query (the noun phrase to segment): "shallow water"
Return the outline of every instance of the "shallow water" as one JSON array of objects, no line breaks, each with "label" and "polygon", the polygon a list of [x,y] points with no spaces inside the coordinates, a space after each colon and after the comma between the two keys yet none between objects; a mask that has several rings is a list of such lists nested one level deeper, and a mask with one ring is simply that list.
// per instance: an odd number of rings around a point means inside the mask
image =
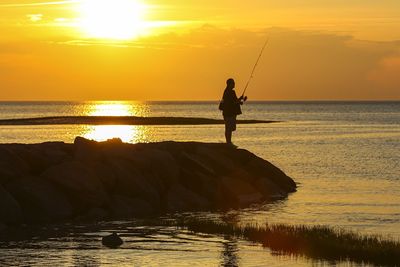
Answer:
[{"label": "shallow water", "polygon": [[[234,135],[234,143],[251,151],[280,167],[299,184],[298,192],[290,195],[288,199],[255,208],[231,212],[242,222],[271,222],[314,225],[321,224],[400,239],[400,102],[259,102],[245,105],[243,119],[281,120],[281,123],[254,125],[239,125],[238,130]],[[0,249],[0,256],[7,255],[9,261],[32,258],[24,255],[36,255],[37,265],[45,265],[55,259],[62,265],[73,265],[82,260],[93,261],[94,266],[106,263],[117,263],[136,266],[149,265],[154,266],[223,265],[225,247],[233,247],[240,266],[294,266],[327,264],[281,256],[276,256],[268,250],[248,242],[237,240],[233,242],[217,236],[209,237],[214,241],[208,243],[201,239],[180,245],[175,244],[176,234],[167,231],[159,236],[161,241],[156,241],[148,236],[136,243],[137,247],[111,251],[100,248],[98,235],[87,244],[91,249],[79,249],[86,242],[54,241],[62,248],[46,253],[46,242],[27,241],[28,248],[22,250],[22,244],[17,244],[12,250]],[[55,140],[70,142],[78,135],[97,140],[104,140],[117,136],[128,142],[152,142],[166,140],[184,141],[223,142],[223,126],[110,126],[61,125],[55,126],[0,126],[0,143],[8,142],[31,143]],[[64,115],[124,115],[159,116],[182,116],[220,118],[215,103],[91,103],[0,103],[0,118],[13,118]],[[102,232],[112,230],[115,225],[111,223],[102,228]],[[200,238],[193,234],[180,232],[193,238]]]}]

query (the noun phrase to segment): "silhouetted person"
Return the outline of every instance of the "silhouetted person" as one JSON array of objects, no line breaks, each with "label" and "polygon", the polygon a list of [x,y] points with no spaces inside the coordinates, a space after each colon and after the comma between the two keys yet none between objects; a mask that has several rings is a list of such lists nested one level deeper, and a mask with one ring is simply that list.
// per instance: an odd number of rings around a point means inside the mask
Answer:
[{"label": "silhouetted person", "polygon": [[241,107],[240,107],[247,98],[242,96],[238,98],[234,89],[235,87],[235,81],[231,78],[226,81],[227,86],[224,92],[220,108],[223,112],[224,122],[225,120],[225,133],[226,143],[232,145],[232,132],[236,130],[236,116],[242,114]]}]

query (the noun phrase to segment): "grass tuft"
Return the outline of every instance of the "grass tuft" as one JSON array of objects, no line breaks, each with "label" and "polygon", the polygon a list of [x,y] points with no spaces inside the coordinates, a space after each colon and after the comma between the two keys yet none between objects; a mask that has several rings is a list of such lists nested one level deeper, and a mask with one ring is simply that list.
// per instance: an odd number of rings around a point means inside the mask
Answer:
[{"label": "grass tuft", "polygon": [[173,226],[195,232],[202,233],[233,236],[259,243],[275,251],[289,255],[296,256],[303,256],[319,260],[336,261],[350,261],[358,263],[365,263],[380,265],[400,266],[400,242],[398,241],[384,239],[378,236],[368,236],[341,229],[335,229],[325,226],[297,226],[278,224],[267,224],[263,226],[255,224],[249,224],[244,226],[223,222],[193,218],[176,220],[167,220],[155,222],[158,225],[169,226]]}]

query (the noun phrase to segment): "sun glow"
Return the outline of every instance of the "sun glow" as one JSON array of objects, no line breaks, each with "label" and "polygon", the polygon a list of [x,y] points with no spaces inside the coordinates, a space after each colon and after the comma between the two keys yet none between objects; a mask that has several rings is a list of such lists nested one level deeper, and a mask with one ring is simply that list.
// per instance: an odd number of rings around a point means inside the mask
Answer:
[{"label": "sun glow", "polygon": [[146,5],[140,2],[133,0],[83,0],[79,5],[79,12],[81,16],[80,21],[80,26],[87,36],[94,38],[114,39],[125,40],[134,38],[146,32],[146,24],[145,17],[147,9]]}]

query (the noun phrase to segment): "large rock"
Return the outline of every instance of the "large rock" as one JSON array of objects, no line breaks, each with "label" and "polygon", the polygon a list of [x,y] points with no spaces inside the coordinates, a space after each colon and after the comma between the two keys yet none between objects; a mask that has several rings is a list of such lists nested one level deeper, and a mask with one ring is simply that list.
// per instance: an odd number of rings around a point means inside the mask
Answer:
[{"label": "large rock", "polygon": [[110,199],[110,201],[107,205],[108,209],[110,213],[113,218],[126,218],[139,217],[148,216],[152,215],[156,213],[156,211],[151,204],[147,201],[142,199],[136,198],[131,198],[124,196],[118,195],[114,195]]},{"label": "large rock", "polygon": [[296,183],[281,170],[269,162],[258,157],[254,156],[245,166],[246,170],[249,170],[252,174],[256,176],[260,176],[273,182],[283,189],[288,192],[296,192]]},{"label": "large rock", "polygon": [[144,151],[140,154],[151,162],[150,168],[156,172],[160,178],[164,181],[169,185],[175,183],[179,178],[180,168],[177,162],[174,158],[169,152],[156,149],[149,149]]},{"label": "large rock", "polygon": [[23,212],[26,221],[40,222],[49,221],[57,221],[69,218],[72,216],[72,208],[69,202],[62,192],[58,190],[48,182],[37,177],[28,176],[28,177],[19,178],[7,184],[7,189],[19,203]]},{"label": "large rock", "polygon": [[0,222],[0,234],[6,233],[7,231],[7,226],[4,224]]},{"label": "large rock", "polygon": [[66,144],[62,142],[45,142],[47,143],[40,144],[40,147],[44,156],[46,159],[49,165],[54,165],[67,161],[72,160],[72,157],[70,153],[71,148],[71,144]]},{"label": "large rock", "polygon": [[116,182],[115,193],[125,195],[131,197],[138,198],[142,198],[146,200],[152,204],[157,209],[160,205],[160,194],[156,189],[145,176],[131,165],[129,161],[120,159],[116,159],[109,162],[112,168],[116,177]]},{"label": "large rock", "polygon": [[186,211],[195,211],[206,210],[210,208],[211,206],[210,202],[205,198],[191,191],[179,184],[173,184],[169,190],[167,197],[167,207],[166,207],[169,212]]},{"label": "large rock", "polygon": [[222,174],[229,173],[236,168],[236,166],[235,162],[221,152],[220,149],[211,149],[210,147],[206,146],[199,146],[196,151],[198,159],[210,166],[213,170],[219,174]]},{"label": "large rock", "polygon": [[226,177],[221,178],[220,188],[219,186],[220,191],[219,202],[221,207],[225,208],[234,207],[244,207],[249,205],[253,203],[260,203],[263,199],[263,195],[253,186],[249,183],[245,181],[238,178]]},{"label": "large rock", "polygon": [[87,222],[96,221],[102,221],[108,218],[109,216],[109,212],[102,208],[95,207],[97,208],[92,208],[87,212],[83,214],[82,214],[75,218],[75,221]]},{"label": "large rock", "polygon": [[98,160],[100,161],[87,162],[87,166],[92,169],[96,177],[98,177],[107,192],[111,192],[114,191],[117,184],[117,178],[112,167],[113,166],[110,166],[108,161]]},{"label": "large rock", "polygon": [[11,180],[24,175],[29,174],[30,170],[28,164],[20,158],[17,154],[13,149],[13,147],[18,147],[18,145],[2,145],[0,148],[0,184],[3,184]]},{"label": "large rock", "polygon": [[254,185],[260,193],[262,193],[265,199],[268,200],[273,200],[282,199],[286,197],[287,197],[288,193],[273,182],[268,179],[262,178],[258,178],[254,183]]},{"label": "large rock", "polygon": [[41,173],[47,168],[51,165],[48,159],[44,156],[43,152],[38,149],[34,147],[30,147],[30,149],[26,148],[21,148],[16,150],[16,152],[21,159],[28,165],[31,174],[36,175]]},{"label": "large rock", "polygon": [[181,166],[183,166],[192,170],[196,171],[201,172],[207,175],[215,176],[216,174],[213,168],[198,156],[195,154],[183,152],[179,154],[180,158]]},{"label": "large rock", "polygon": [[109,140],[105,142],[97,142],[78,137],[72,145],[59,142],[52,142],[30,145],[0,145],[0,183],[2,187],[0,193],[0,223],[20,222],[24,216],[27,221],[51,221],[62,220],[66,218],[86,220],[100,220],[105,218],[145,216],[166,211],[192,211],[244,207],[253,203],[285,197],[296,190],[295,182],[277,167],[246,150],[233,148],[224,144],[216,144],[189,142],[167,142],[144,144],[127,144],[118,139]]},{"label": "large rock", "polygon": [[78,211],[92,207],[101,207],[108,198],[103,185],[98,177],[96,177],[94,171],[82,163],[75,161],[71,161],[69,162],[65,162],[47,169],[41,176],[46,179],[59,188],[67,195],[70,201]]},{"label": "large rock", "polygon": [[74,146],[75,150],[74,153],[74,157],[75,159],[80,161],[93,160],[101,158],[102,154],[100,152],[99,154],[100,148],[100,143],[80,137],[76,137],[74,141]]},{"label": "large rock", "polygon": [[7,192],[0,184],[0,223],[17,223],[21,222],[23,217],[20,205],[19,204],[12,196],[12,195]]},{"label": "large rock", "polygon": [[213,204],[218,193],[218,184],[220,179],[218,177],[204,174],[204,173],[197,170],[192,170],[191,168],[183,167],[181,171],[180,179],[180,183],[190,190],[208,199]]}]

